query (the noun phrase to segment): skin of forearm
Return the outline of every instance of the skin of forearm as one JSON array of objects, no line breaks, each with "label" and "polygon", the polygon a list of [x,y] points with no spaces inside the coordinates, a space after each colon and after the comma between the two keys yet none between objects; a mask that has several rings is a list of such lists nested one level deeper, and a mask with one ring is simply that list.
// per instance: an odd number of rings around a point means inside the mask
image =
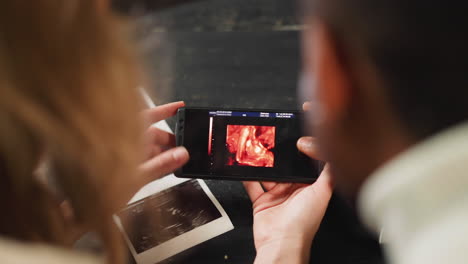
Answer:
[{"label": "skin of forearm", "polygon": [[311,244],[303,241],[275,241],[267,244],[258,248],[256,258],[254,264],[268,264],[277,263],[300,264],[309,262]]}]

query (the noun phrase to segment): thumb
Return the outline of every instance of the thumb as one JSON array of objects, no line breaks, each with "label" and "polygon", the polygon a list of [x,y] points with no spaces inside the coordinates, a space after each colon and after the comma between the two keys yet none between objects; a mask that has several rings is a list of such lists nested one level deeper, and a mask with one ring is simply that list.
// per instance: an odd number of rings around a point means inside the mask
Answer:
[{"label": "thumb", "polygon": [[317,180],[313,185],[315,185],[316,189],[321,196],[324,197],[328,197],[329,200],[334,189],[333,188],[334,184],[333,182],[333,178],[331,177],[330,168],[329,164],[326,164],[321,174]]},{"label": "thumb", "polygon": [[301,137],[297,142],[297,148],[306,155],[310,157],[310,158],[314,158],[317,159],[317,147],[316,140],[312,137]]}]

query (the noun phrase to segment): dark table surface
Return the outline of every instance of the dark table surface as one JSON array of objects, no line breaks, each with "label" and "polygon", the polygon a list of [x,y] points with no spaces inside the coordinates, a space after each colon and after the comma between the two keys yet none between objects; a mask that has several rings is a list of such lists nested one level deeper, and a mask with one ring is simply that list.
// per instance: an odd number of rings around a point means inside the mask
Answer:
[{"label": "dark table surface", "polygon": [[[298,109],[301,100],[296,97],[297,78],[300,71],[300,33],[292,2],[282,0],[211,0],[196,2],[157,12],[144,10],[144,0],[138,8],[137,38],[148,70],[147,74],[150,80],[147,88],[155,102],[159,104],[177,100],[184,100],[188,106],[195,106],[282,109]],[[225,181],[206,181],[209,187],[225,209],[236,229],[186,251],[164,262],[167,263],[252,263],[255,257],[255,251],[252,234],[252,213],[250,201],[241,183]],[[349,203],[335,193],[311,250],[311,263],[383,263],[381,250],[374,238],[367,233],[360,223]],[[173,120],[169,120],[169,124],[173,125]]]}]

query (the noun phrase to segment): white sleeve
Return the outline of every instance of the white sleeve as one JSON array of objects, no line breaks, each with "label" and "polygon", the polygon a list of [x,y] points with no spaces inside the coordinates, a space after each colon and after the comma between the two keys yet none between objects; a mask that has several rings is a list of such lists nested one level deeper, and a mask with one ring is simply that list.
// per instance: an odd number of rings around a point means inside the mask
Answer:
[{"label": "white sleeve", "polygon": [[445,212],[441,212],[440,219],[433,219],[433,221],[428,221],[422,232],[420,232],[409,242],[406,247],[396,245],[394,246],[399,247],[398,254],[390,255],[391,263],[400,264],[438,264],[442,263],[459,264],[464,264],[468,263],[468,213],[459,210],[455,215],[453,210],[452,213]]}]

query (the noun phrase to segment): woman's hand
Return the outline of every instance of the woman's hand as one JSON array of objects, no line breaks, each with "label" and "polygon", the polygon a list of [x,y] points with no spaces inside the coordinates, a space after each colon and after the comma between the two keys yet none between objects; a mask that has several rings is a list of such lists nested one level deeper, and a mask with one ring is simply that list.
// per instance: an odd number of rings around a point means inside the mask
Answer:
[{"label": "woman's hand", "polygon": [[[311,244],[322,220],[332,193],[332,185],[327,165],[316,182],[312,185],[268,182],[263,183],[255,182],[245,182],[244,185],[253,204],[254,224],[254,240],[257,251],[257,257],[255,263],[304,263],[308,261]],[[304,137],[297,142],[299,150],[311,157],[315,157],[315,145],[312,137]]]},{"label": "woman's hand", "polygon": [[144,136],[145,144],[145,159],[139,168],[143,178],[143,185],[171,173],[185,164],[189,159],[189,155],[187,151],[184,147],[175,147],[175,139],[174,135],[151,125],[158,122],[166,119],[175,115],[178,109],[185,106],[184,102],[174,102],[143,111],[142,115],[147,126],[149,127],[146,131]]},{"label": "woman's hand", "polygon": [[[121,199],[122,206],[142,187],[152,181],[162,177],[174,171],[185,164],[189,160],[189,155],[187,151],[184,147],[175,147],[175,138],[173,134],[164,131],[151,125],[175,115],[178,109],[184,106],[184,102],[175,102],[142,111],[142,116],[146,124],[147,128],[144,134],[144,145],[145,157],[143,163],[138,167],[139,172],[136,176],[136,180],[131,182],[121,194],[118,198],[117,204],[119,205]],[[66,244],[72,245],[85,233],[89,231],[89,227],[83,225],[77,221],[74,211],[69,201],[63,199],[60,203],[60,210],[63,217],[65,227],[67,231],[65,241]],[[49,192],[52,197],[56,198],[56,194],[48,184],[46,178],[47,170],[46,161],[42,161],[42,165],[35,173],[40,180],[40,184]]]}]

